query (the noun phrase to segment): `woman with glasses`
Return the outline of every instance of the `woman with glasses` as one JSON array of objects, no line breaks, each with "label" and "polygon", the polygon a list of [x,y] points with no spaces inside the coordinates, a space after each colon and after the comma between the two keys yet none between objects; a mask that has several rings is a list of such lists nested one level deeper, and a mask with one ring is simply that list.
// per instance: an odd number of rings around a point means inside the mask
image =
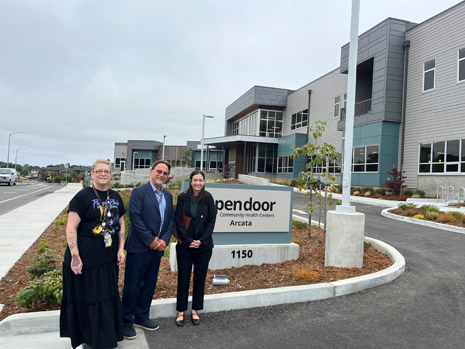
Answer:
[{"label": "woman with glasses", "polygon": [[123,324],[121,304],[118,288],[118,266],[125,263],[124,242],[125,234],[124,207],[123,202],[119,194],[109,188],[111,176],[110,162],[106,160],[97,160],[93,165],[91,174],[94,184],[79,191],[70,202],[66,232],[68,245],[65,252],[63,267],[63,295],[60,316],[60,337],[70,337],[73,349],[82,344],[97,348],[112,348],[117,346],[117,341],[123,340]]},{"label": "woman with glasses", "polygon": [[[212,235],[216,220],[216,207],[212,195],[205,190],[205,174],[199,170],[194,170],[190,176],[189,186],[186,192],[181,193],[178,197],[175,215],[175,223],[179,239],[176,245],[176,254],[178,270],[177,301],[176,308],[178,312],[175,322],[177,326],[184,326],[184,313],[187,309],[190,279],[191,275],[192,267],[194,267],[193,278],[193,290],[191,320],[194,325],[200,325],[200,319],[198,311],[203,309],[205,283],[207,274],[208,266],[214,245]],[[187,228],[183,216],[190,217],[190,222]]]}]

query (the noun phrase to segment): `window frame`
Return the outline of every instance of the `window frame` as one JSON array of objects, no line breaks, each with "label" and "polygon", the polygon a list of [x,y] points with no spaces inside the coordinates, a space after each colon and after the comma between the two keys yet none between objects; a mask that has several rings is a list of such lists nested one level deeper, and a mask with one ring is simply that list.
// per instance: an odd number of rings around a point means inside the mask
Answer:
[{"label": "window frame", "polygon": [[[435,90],[436,84],[435,86],[436,72],[436,59],[432,59],[423,63],[423,75],[422,92],[426,92],[430,91]],[[426,89],[425,88],[425,78],[427,73],[431,73],[429,72],[433,72],[433,84],[432,88]],[[426,65],[431,62],[434,62],[434,67],[427,70],[426,69]]]},{"label": "window frame", "polygon": [[[352,151],[352,155],[351,166],[352,173],[379,173],[380,159],[380,145],[378,144],[370,144],[368,145],[353,147]],[[378,156],[377,158],[377,162],[368,162],[368,147],[377,147],[377,152]],[[364,148],[364,163],[359,163],[355,164],[354,161],[355,153],[356,149],[360,149],[358,148]],[[376,171],[367,171],[367,166],[373,166],[376,165]],[[355,170],[355,166],[363,166],[363,171]]]},{"label": "window frame", "polygon": [[[308,126],[308,109],[304,109],[304,110],[298,112],[291,115],[291,122],[290,129],[292,130]],[[300,116],[300,120],[299,122],[299,118]]]},{"label": "window frame", "polygon": [[340,118],[341,100],[340,96],[336,96],[334,99],[333,114],[333,118]]},{"label": "window frame", "polygon": [[[462,83],[465,82],[465,47],[463,48],[458,50],[457,53],[457,81],[458,83]],[[460,78],[460,63],[463,62],[463,68],[464,72],[463,73],[464,77],[461,81]],[[460,52],[463,51],[463,56],[464,57],[460,58]]]},{"label": "window frame", "polygon": [[[417,173],[419,176],[423,175],[446,176],[465,175],[465,139],[455,138],[457,139],[452,139],[446,140],[418,143]],[[434,145],[439,143],[444,143],[444,148],[443,161],[434,161]],[[449,149],[452,145],[452,143],[458,141],[458,161],[448,161]],[[428,145],[430,150],[429,159],[425,162],[420,162],[421,158],[421,150],[423,145]],[[433,169],[434,164],[436,167],[443,166],[443,170],[439,172],[434,172]],[[420,171],[421,166],[429,166],[429,172]],[[448,171],[448,167],[452,167],[455,166],[457,167],[457,171],[451,170]]]}]

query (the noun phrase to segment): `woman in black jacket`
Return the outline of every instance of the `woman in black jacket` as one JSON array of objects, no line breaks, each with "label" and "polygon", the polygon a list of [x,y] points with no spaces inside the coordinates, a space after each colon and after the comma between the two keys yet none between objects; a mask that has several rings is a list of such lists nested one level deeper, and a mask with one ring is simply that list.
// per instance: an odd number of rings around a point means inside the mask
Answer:
[{"label": "woman in black jacket", "polygon": [[[201,171],[195,170],[190,174],[189,188],[178,196],[175,215],[175,222],[179,240],[176,245],[176,249],[178,270],[177,303],[176,308],[178,312],[175,325],[184,326],[184,313],[187,309],[189,288],[192,266],[194,266],[192,311],[191,320],[194,325],[200,325],[200,320],[198,311],[203,309],[204,293],[205,284],[208,266],[212,254],[213,244],[213,240],[212,235],[216,219],[216,207],[212,195],[205,190],[205,174]],[[184,214],[192,219],[187,230],[183,219]]]}]

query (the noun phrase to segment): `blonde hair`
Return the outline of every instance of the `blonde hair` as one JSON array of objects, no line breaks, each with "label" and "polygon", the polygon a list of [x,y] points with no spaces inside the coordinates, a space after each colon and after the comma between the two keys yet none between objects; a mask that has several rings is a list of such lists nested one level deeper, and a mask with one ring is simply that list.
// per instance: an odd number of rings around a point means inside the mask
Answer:
[{"label": "blonde hair", "polygon": [[97,159],[94,163],[92,167],[92,170],[95,170],[95,167],[99,164],[104,164],[109,166],[111,170],[111,165],[109,160],[101,159]]}]

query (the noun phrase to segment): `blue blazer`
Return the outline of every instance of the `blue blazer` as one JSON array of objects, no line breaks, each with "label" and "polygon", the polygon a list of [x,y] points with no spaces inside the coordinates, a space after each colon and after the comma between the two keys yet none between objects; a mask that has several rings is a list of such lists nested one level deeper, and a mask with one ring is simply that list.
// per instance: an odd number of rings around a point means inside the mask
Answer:
[{"label": "blue blazer", "polygon": [[160,232],[161,218],[158,202],[150,182],[135,188],[132,192],[129,203],[129,214],[131,225],[126,244],[126,250],[131,253],[146,253],[151,251],[156,252],[160,257],[164,255],[164,251],[152,251],[149,246],[157,236],[165,241],[166,245],[168,246],[174,227],[174,215],[173,198],[170,191],[162,190],[166,201],[166,207],[164,215],[164,222]]}]

